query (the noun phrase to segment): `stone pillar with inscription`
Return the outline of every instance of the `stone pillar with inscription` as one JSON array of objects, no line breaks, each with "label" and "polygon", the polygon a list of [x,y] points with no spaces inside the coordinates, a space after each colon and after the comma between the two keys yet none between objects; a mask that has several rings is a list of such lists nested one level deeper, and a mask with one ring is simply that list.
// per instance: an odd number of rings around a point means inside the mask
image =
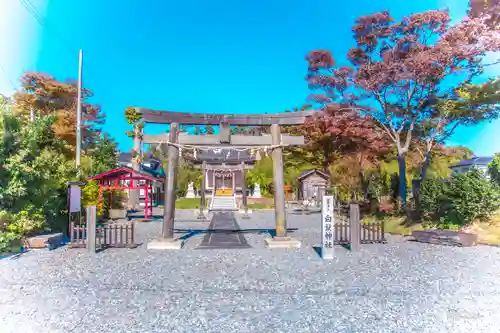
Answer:
[{"label": "stone pillar with inscription", "polygon": [[322,205],[322,236],[321,243],[322,241],[321,250],[321,255],[323,259],[331,260],[334,256],[334,222],[334,209],[333,196],[323,196]]}]

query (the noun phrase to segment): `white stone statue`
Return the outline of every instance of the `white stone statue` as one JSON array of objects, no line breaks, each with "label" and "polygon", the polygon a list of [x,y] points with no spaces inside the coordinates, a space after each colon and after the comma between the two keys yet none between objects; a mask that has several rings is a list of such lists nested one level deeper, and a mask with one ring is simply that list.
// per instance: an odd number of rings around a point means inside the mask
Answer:
[{"label": "white stone statue", "polygon": [[186,194],[186,198],[195,198],[196,196],[194,190],[194,186],[193,182],[190,182],[188,185],[187,193]]},{"label": "white stone statue", "polygon": [[254,191],[252,197],[255,198],[261,198],[262,196],[260,190],[260,184],[256,183],[254,186]]}]

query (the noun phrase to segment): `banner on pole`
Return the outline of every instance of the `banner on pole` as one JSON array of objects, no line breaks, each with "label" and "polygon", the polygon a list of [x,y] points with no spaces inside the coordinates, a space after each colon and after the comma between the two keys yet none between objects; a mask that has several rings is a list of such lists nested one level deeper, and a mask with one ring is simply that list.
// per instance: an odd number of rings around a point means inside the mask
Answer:
[{"label": "banner on pole", "polygon": [[334,203],[333,196],[323,196],[322,205],[322,238],[321,255],[323,259],[333,259],[334,253]]}]

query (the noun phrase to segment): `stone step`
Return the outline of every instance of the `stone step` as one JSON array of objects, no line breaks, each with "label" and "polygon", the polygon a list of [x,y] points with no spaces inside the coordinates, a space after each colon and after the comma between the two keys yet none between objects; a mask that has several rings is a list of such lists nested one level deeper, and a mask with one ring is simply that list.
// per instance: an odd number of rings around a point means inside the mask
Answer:
[{"label": "stone step", "polygon": [[52,234],[40,235],[32,237],[26,238],[26,243],[27,247],[40,249],[41,248],[47,248],[51,249],[56,248],[62,245],[64,241],[63,233],[54,233]]}]

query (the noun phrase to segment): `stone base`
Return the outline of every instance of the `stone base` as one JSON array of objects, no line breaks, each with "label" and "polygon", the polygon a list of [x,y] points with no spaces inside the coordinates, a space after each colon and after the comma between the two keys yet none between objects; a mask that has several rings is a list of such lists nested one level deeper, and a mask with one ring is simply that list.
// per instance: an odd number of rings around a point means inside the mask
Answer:
[{"label": "stone base", "polygon": [[52,249],[62,245],[63,243],[63,234],[61,233],[55,233],[53,234],[41,235],[28,238],[26,240],[27,247],[32,248],[48,248]]},{"label": "stone base", "polygon": [[273,238],[266,238],[265,241],[267,247],[271,249],[278,248],[300,248],[301,246],[301,241],[294,239],[290,237],[285,237],[281,238],[275,237]]},{"label": "stone base", "polygon": [[207,218],[208,217],[208,213],[209,213],[208,209],[203,210],[203,215],[200,215],[200,210],[198,209],[197,208],[194,212],[195,217],[201,219]]},{"label": "stone base", "polygon": [[422,230],[417,231],[413,231],[412,235],[415,240],[420,242],[443,245],[450,245],[455,246],[468,247],[477,245],[477,235],[475,234],[455,231],[449,230]]},{"label": "stone base", "polygon": [[183,247],[184,241],[185,240],[175,239],[156,239],[158,240],[154,240],[147,244],[147,249],[150,250],[179,250]]}]

